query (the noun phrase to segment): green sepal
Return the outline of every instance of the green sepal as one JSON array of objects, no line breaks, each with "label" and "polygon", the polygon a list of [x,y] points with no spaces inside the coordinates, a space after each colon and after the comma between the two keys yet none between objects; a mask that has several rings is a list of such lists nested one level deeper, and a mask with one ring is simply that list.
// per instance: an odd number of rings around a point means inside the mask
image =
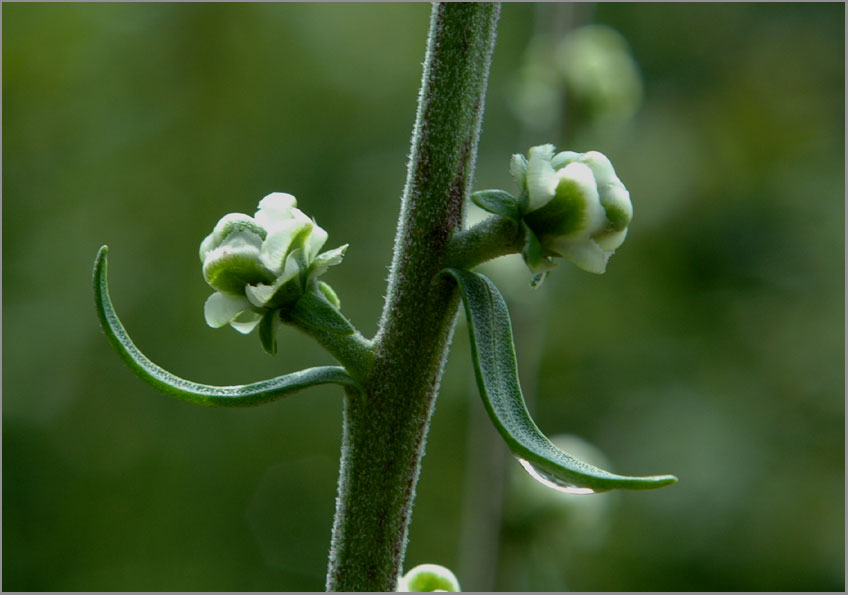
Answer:
[{"label": "green sepal", "polygon": [[340,309],[340,300],[338,296],[331,286],[325,282],[319,280],[318,287],[327,299],[335,308]]},{"label": "green sepal", "polygon": [[297,323],[316,329],[342,334],[351,334],[356,331],[351,324],[320,290],[313,289],[306,292],[286,315]]},{"label": "green sepal", "polygon": [[226,386],[215,386],[196,383],[178,377],[150,361],[132,341],[114,310],[108,290],[107,271],[107,246],[102,246],[96,257],[93,279],[96,309],[102,326],[110,342],[126,365],[147,384],[164,393],[187,402],[208,406],[235,407],[253,406],[273,401],[313,385],[333,383],[361,390],[361,386],[340,366],[314,367],[271,379],[244,385]]},{"label": "green sepal", "polygon": [[558,448],[544,435],[532,419],[526,407],[520,386],[509,313],[504,299],[491,280],[481,274],[457,269],[446,269],[442,271],[455,279],[460,289],[468,322],[473,363],[480,393],[489,416],[509,448],[525,467],[529,466],[550,485],[555,485],[565,490],[578,490],[584,493],[605,491],[613,489],[648,489],[666,486],[677,482],[677,478],[670,475],[635,477],[616,475],[575,459]]},{"label": "green sepal", "polygon": [[502,190],[482,190],[471,194],[471,200],[479,207],[491,213],[517,222],[520,220],[519,207],[517,199],[507,192]]},{"label": "green sepal", "polygon": [[264,314],[258,326],[260,340],[263,348],[268,355],[273,355],[277,352],[276,333],[281,322],[280,318],[280,314],[278,310],[272,310]]},{"label": "green sepal", "polygon": [[526,263],[532,272],[536,274],[531,286],[536,287],[541,284],[546,276],[542,274],[556,267],[556,264],[550,256],[546,256],[541,243],[534,231],[528,226],[526,222],[523,222],[526,240],[522,255]]}]

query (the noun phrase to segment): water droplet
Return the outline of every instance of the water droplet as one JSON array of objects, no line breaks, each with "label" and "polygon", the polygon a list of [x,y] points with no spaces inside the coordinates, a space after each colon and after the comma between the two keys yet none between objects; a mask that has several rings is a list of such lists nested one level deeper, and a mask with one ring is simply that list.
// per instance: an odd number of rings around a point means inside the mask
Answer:
[{"label": "water droplet", "polygon": [[550,272],[546,271],[535,275],[532,279],[530,283],[530,287],[534,289],[540,287],[547,277]]},{"label": "water droplet", "polygon": [[545,471],[540,470],[527,460],[518,457],[518,461],[531,477],[540,483],[545,486],[564,493],[579,495],[585,495],[599,493],[592,488],[571,484]]}]

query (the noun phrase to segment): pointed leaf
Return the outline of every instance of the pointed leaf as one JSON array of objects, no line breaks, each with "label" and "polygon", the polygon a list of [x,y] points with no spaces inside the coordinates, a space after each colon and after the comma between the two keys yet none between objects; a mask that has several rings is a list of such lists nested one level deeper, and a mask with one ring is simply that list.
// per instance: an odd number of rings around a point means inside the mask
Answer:
[{"label": "pointed leaf", "polygon": [[449,274],[457,281],[462,295],[469,328],[474,365],[479,389],[489,416],[512,452],[532,476],[550,487],[573,493],[590,493],[616,489],[645,489],[656,488],[676,483],[677,479],[669,475],[640,477],[630,477],[613,474],[577,460],[562,451],[544,436],[532,419],[525,405],[519,382],[509,315],[504,299],[491,281],[481,274],[457,269],[445,269],[445,273]]},{"label": "pointed leaf", "polygon": [[93,279],[96,305],[101,324],[110,342],[130,369],[148,384],[164,393],[188,402],[209,406],[252,406],[272,401],[313,385],[333,383],[361,390],[357,382],[350,377],[342,367],[334,366],[314,367],[271,379],[245,385],[225,386],[214,386],[195,383],[178,377],[150,361],[131,340],[115,311],[109,295],[107,277],[107,247],[103,246],[98,253],[95,263]]},{"label": "pointed leaf", "polygon": [[503,217],[518,222],[520,218],[517,199],[507,192],[502,190],[484,190],[476,192],[471,195],[471,200],[479,207],[489,212]]}]

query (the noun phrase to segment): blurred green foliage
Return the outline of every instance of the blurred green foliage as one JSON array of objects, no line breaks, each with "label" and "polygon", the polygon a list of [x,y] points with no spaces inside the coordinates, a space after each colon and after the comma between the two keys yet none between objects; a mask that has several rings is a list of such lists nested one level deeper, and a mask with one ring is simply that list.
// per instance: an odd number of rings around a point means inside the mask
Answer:
[{"label": "blurred green foliage", "polygon": [[[256,337],[205,327],[202,306],[208,293],[197,257],[198,244],[224,212],[250,212],[268,191],[290,191],[337,243],[351,243],[344,264],[328,274],[346,313],[368,335],[376,330],[405,170],[430,7],[426,4],[9,4],[3,6],[3,127],[3,589],[8,590],[322,590],[333,507],[341,422],[340,392],[323,387],[262,408],[240,411],[197,408],[153,393],[120,363],[98,327],[89,282],[97,247],[110,243],[112,295],[130,333],[154,361],[187,378],[209,383],[243,383],[330,361],[310,340],[284,328],[277,357],[265,356]],[[650,4],[504,5],[490,85],[475,188],[509,188],[508,155],[548,141],[579,152],[595,148],[609,155],[632,195],[635,213],[628,240],[600,278],[563,264],[536,295],[548,299],[550,314],[537,338],[539,377],[531,379],[536,417],[545,432],[579,434],[625,473],[675,472],[681,484],[653,493],[604,495],[588,518],[568,495],[543,514],[517,490],[507,489],[497,557],[484,572],[500,590],[844,590],[844,4],[751,4]],[[642,106],[628,122],[605,127],[564,118],[546,131],[528,130],[512,110],[514,84],[531,41],[591,21],[611,25],[625,37],[643,77]],[[456,569],[461,562],[465,479],[488,480],[466,453],[469,417],[481,405],[473,387],[464,327],[459,327],[444,379],[419,486],[406,566],[432,561]]]}]

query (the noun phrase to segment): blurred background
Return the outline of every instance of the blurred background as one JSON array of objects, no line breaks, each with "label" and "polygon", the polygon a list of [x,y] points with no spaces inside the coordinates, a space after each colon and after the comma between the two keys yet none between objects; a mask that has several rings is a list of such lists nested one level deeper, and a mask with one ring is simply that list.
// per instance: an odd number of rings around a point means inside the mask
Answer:
[{"label": "blurred background", "polygon": [[[464,322],[460,320],[430,433],[410,534],[407,567],[426,562],[450,566],[467,590],[845,590],[844,321],[844,4],[530,4],[504,4],[489,88],[475,187],[514,189],[508,171],[509,155],[549,141],[563,149],[604,151],[631,192],[635,213],[629,237],[601,277],[563,263],[537,291],[517,257],[486,265],[512,307],[523,386],[540,427],[571,451],[627,474],[675,473],[681,483],[655,492],[568,496],[540,488],[508,456],[486,419],[474,385]],[[201,277],[198,244],[225,212],[254,213],[258,200],[271,191],[290,191],[330,234],[329,248],[350,242],[345,262],[326,276],[341,297],[343,310],[367,336],[376,332],[405,171],[430,11],[429,4],[4,4],[2,8],[3,590],[160,590],[322,590],[334,503],[341,423],[340,390],[324,386],[260,408],[233,411],[199,408],[162,396],[136,379],[110,348],[96,320],[90,272],[97,248],[109,243],[112,297],[125,326],[148,357],[182,377],[206,383],[245,383],[332,361],[306,337],[284,327],[275,358],[263,353],[257,337],[205,326],[202,305],[211,291]]]}]

